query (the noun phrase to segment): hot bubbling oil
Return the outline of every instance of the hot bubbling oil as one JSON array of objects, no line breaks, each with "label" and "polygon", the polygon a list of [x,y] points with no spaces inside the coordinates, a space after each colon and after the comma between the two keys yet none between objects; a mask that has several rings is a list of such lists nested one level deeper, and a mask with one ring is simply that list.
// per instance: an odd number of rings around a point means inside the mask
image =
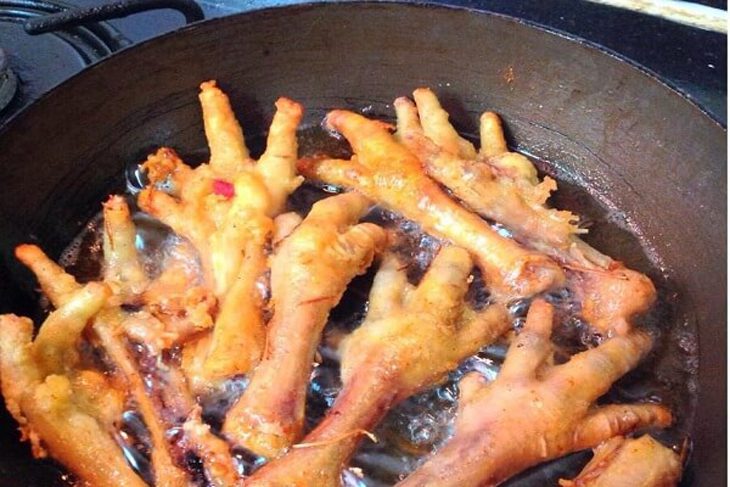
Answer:
[{"label": "hot bubbling oil", "polygon": [[[378,441],[363,440],[348,469],[343,472],[343,484],[349,487],[370,487],[391,485],[404,478],[428,455],[434,452],[451,436],[458,395],[457,381],[467,372],[477,371],[489,380],[495,379],[506,352],[506,343],[497,343],[468,358],[441,384],[414,396],[392,409],[374,432]],[[682,443],[690,428],[696,370],[696,342],[687,325],[672,315],[671,292],[659,282],[660,302],[643,323],[662,335],[656,352],[636,370],[617,383],[605,398],[614,401],[660,401],[671,407],[678,419],[671,429],[660,434],[663,441],[676,447]],[[307,397],[307,425],[310,430],[324,417],[340,390],[338,343],[340,338],[358,326],[367,313],[367,297],[374,273],[374,268],[352,282],[339,304],[332,311],[320,345],[311,376]],[[409,258],[409,278],[416,282],[424,272],[440,245],[438,240],[422,232],[419,226],[382,209],[376,208],[365,218],[396,230],[401,237],[401,252]],[[556,306],[559,323],[554,334],[558,360],[597,344],[597,338],[576,314],[576,306],[568,290],[560,290],[544,296]],[[558,206],[579,213],[601,231],[619,234],[640,253],[640,244],[630,233],[615,224],[614,211],[599,204],[582,188],[561,182],[561,189],[554,199]],[[101,224],[99,215],[89,222],[83,233],[65,251],[60,263],[82,281],[100,278],[101,271]],[[133,217],[137,228],[137,246],[150,277],[159,274],[161,264],[181,239],[159,222],[136,210]],[[131,464],[146,479],[151,479],[148,435],[138,414],[132,407],[124,415],[119,440]],[[511,486],[554,485],[559,477],[571,478],[582,466],[588,456],[583,452],[532,469],[507,482]],[[245,390],[247,377],[234,377],[209,396],[200,399],[205,420],[218,432],[228,409]],[[346,142],[325,133],[319,127],[302,131],[300,142],[305,153],[325,153],[347,156],[348,148]],[[337,188],[304,185],[291,196],[288,208],[304,216],[314,202],[334,192]],[[467,298],[476,309],[489,305],[489,295],[476,270]],[[264,464],[264,459],[235,448],[233,453],[240,472],[248,475]],[[186,465],[197,483],[204,486],[206,482],[195,455],[183,450],[177,452],[181,465]],[[520,332],[530,300],[518,300],[510,305],[514,331]],[[127,194],[134,196],[145,179],[136,166],[127,172]],[[165,414],[171,425],[170,438],[179,437],[184,418],[171,414]],[[147,370],[145,378],[151,394],[160,394],[159,385],[165,383]],[[540,170],[555,173],[555,167],[537,160]],[[656,283],[661,273],[648,271]],[[510,235],[502,226],[495,225],[497,231]],[[173,353],[164,359],[173,362],[177,359]],[[601,248],[610,254],[612,248]]]}]

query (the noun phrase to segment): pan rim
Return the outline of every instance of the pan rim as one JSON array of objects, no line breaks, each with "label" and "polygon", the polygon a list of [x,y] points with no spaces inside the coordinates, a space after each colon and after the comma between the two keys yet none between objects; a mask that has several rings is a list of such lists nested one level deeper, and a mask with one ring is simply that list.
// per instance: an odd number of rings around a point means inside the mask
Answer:
[{"label": "pan rim", "polygon": [[190,23],[168,32],[125,47],[93,63],[55,86],[25,107],[9,117],[0,129],[0,140],[17,123],[44,103],[46,99],[52,98],[66,87],[73,84],[77,78],[87,76],[92,72],[103,68],[106,64],[137,50],[149,49],[154,44],[199,28],[203,25],[213,25],[235,22],[244,17],[276,15],[282,12],[306,11],[319,8],[336,8],[391,7],[396,6],[403,9],[426,9],[449,11],[460,11],[486,18],[495,17],[552,35],[582,47],[595,50],[617,62],[625,64],[689,104],[711,123],[727,133],[727,126],[717,119],[705,108],[659,74],[613,50],[581,37],[540,23],[501,13],[465,6],[440,4],[430,0],[409,1],[405,0],[350,0],[343,2],[337,2],[330,0],[312,0],[301,3],[280,5],[212,18],[208,18]]}]

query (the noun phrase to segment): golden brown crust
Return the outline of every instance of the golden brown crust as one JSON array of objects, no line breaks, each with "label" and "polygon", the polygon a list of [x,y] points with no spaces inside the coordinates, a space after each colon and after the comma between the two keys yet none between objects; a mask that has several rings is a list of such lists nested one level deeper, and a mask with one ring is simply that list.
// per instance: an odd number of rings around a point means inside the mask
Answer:
[{"label": "golden brown crust", "polygon": [[65,465],[80,478],[91,485],[102,487],[143,487],[147,484],[135,473],[127,463],[120,448],[108,433],[96,420],[74,404],[72,386],[65,376],[51,375],[33,391],[24,396],[21,405],[29,423],[51,455]]},{"label": "golden brown crust", "polygon": [[[211,157],[210,162],[192,170],[166,152],[146,162],[152,172],[152,184],[140,192],[138,202],[141,208],[169,225],[174,231],[190,240],[198,251],[208,287],[218,299],[218,313],[212,331],[212,338],[194,349],[203,357],[189,361],[188,377],[197,392],[207,390],[229,377],[250,371],[260,359],[264,344],[263,297],[259,291],[261,277],[267,270],[266,253],[274,228],[273,218],[283,211],[286,198],[302,181],[295,169],[298,148],[296,130],[303,113],[302,106],[291,100],[281,97],[276,103],[277,109],[269,131],[267,149],[258,162],[251,160],[240,128],[227,97],[213,81],[202,83],[200,98]],[[174,191],[167,194],[159,183],[171,179]]]},{"label": "golden brown crust", "polygon": [[16,247],[15,252],[16,257],[20,261],[34,273],[41,287],[42,292],[51,302],[54,307],[59,307],[63,304],[70,298],[72,294],[80,289],[81,285],[77,283],[74,277],[66,273],[64,269],[48,257],[38,246],[30,244],[23,244]]},{"label": "golden brown crust", "polygon": [[612,487],[622,485],[640,487],[672,487],[677,485],[681,477],[681,471],[682,467],[679,455],[661,444],[648,435],[644,435],[636,439],[616,437],[606,441],[594,449],[594,456],[574,480],[560,480],[560,487]]},{"label": "golden brown crust", "polygon": [[479,217],[456,203],[425,174],[418,159],[392,136],[382,124],[354,113],[336,109],[328,114],[326,121],[328,127],[341,133],[349,140],[355,154],[351,161],[329,160],[305,160],[300,163],[300,169],[310,178],[355,189],[382,205],[422,225],[426,232],[445,238],[466,249],[475,257],[491,290],[505,299],[532,295],[562,284],[564,276],[559,266],[545,255],[525,249],[512,240],[501,236]]},{"label": "golden brown crust", "polygon": [[481,149],[478,155],[468,148],[470,144],[459,137],[450,123],[435,94],[430,89],[420,88],[413,93],[415,104],[406,98],[398,98],[394,103],[398,124],[397,138],[420,160],[428,175],[445,186],[468,207],[482,216],[502,224],[512,232],[519,241],[552,257],[568,270],[568,284],[582,305],[582,317],[604,336],[628,333],[633,317],[648,310],[654,302],[656,293],[651,281],[644,275],[628,269],[581,241],[577,236],[588,231],[576,227],[577,216],[569,212],[547,208],[546,199],[558,186],[548,175],[540,182],[535,168],[526,156],[508,150],[499,116],[487,111],[480,118]]},{"label": "golden brown crust", "polygon": [[147,286],[147,277],[136,250],[136,230],[127,204],[123,197],[112,195],[103,205],[103,214],[104,230],[103,234],[104,276],[105,282],[112,287],[114,294],[120,295],[123,300],[132,300],[136,296],[142,293]]},{"label": "golden brown crust", "polygon": [[567,363],[551,367],[545,364],[553,349],[549,340],[552,329],[552,307],[538,298],[531,306],[524,329],[510,348],[499,375],[494,382],[486,385],[478,374],[468,374],[460,383],[461,392],[454,436],[399,486],[461,486],[496,485],[530,466],[596,445],[618,434],[625,434],[641,427],[666,427],[672,422],[672,415],[665,407],[652,404],[592,406],[596,399],[606,393],[614,381],[633,368],[651,348],[652,340],[646,335],[636,331],[609,339],[598,347],[575,355]]},{"label": "golden brown crust", "polygon": [[39,384],[42,379],[42,375],[33,357],[32,350],[33,323],[30,319],[7,314],[9,315],[0,315],[0,383],[6,407],[13,417],[19,424],[24,440],[30,436],[30,430],[21,407],[21,402],[25,393]]},{"label": "golden brown crust", "polygon": [[341,471],[353,454],[360,440],[374,428],[390,408],[406,398],[440,381],[465,358],[491,342],[505,331],[509,323],[504,308],[494,306],[478,314],[471,312],[463,301],[472,264],[469,254],[461,248],[448,246],[441,249],[418,286],[408,284],[403,266],[399,259],[390,253],[384,257],[370,293],[370,306],[365,322],[340,344],[343,388],[332,408],[321,423],[285,456],[268,464],[247,481],[247,485],[315,485],[323,487],[338,486]]},{"label": "golden brown crust", "polygon": [[[454,437],[401,484],[446,486],[497,485],[526,467],[607,441],[575,481],[561,481],[566,486],[638,485],[657,487],[676,484],[682,468],[678,456],[646,436],[634,441],[615,437],[646,426],[667,427],[673,415],[657,404],[597,405],[595,401],[650,350],[653,341],[630,322],[652,305],[656,292],[649,278],[620,264],[582,242],[574,214],[548,208],[545,202],[558,185],[548,176],[541,180],[529,159],[508,149],[499,117],[489,111],[480,116],[480,151],[457,133],[434,93],[424,87],[396,101],[397,133],[392,125],[343,110],[330,111],[324,124],[348,138],[355,155],[348,161],[321,158],[300,160],[298,167],[306,176],[355,190],[317,202],[305,219],[286,211],[288,197],[304,180],[297,173],[297,128],[304,110],[294,100],[279,98],[264,153],[258,161],[252,160],[227,95],[212,81],[202,83],[200,97],[211,161],[192,169],[171,149],[161,148],[143,163],[150,184],[139,193],[138,206],[172,228],[180,242],[169,250],[159,277],[148,276],[136,249],[136,229],[124,197],[112,195],[104,205],[103,281],[80,284],[34,245],[19,245],[15,255],[32,270],[55,309],[45,321],[34,341],[31,321],[12,315],[0,315],[0,386],[7,406],[37,456],[53,455],[88,485],[145,485],[125,460],[117,436],[123,410],[133,404],[146,426],[155,485],[186,487],[192,480],[180,453],[195,453],[210,484],[218,486],[335,486],[363,437],[375,438],[371,432],[393,405],[441,381],[464,360],[510,327],[505,302],[568,285],[582,305],[581,316],[609,339],[559,365],[553,365],[552,307],[540,298],[533,299],[523,331],[514,339],[497,379],[488,384],[475,372],[462,378]],[[365,321],[340,343],[342,390],[324,420],[302,440],[306,392],[315,352],[328,315],[354,276],[363,273],[390,240],[384,229],[372,223],[358,223],[374,203],[419,223],[426,232],[456,245],[443,244],[418,285],[410,284],[404,263],[393,253],[384,254],[372,287]],[[249,372],[248,389],[228,412],[220,436],[201,419],[203,398],[228,387],[228,378]],[[465,302],[473,264],[478,263],[494,303],[478,313]],[[230,448],[241,446],[273,460],[246,480],[240,476]],[[108,370],[100,371],[81,342],[102,350]],[[181,366],[167,352],[182,347]],[[491,227],[482,216],[504,225]],[[506,226],[516,239],[504,236]]]},{"label": "golden brown crust", "polygon": [[[523,155],[510,153],[514,166],[519,166],[522,174],[528,166],[535,173],[533,185],[533,176],[515,177],[514,172],[507,172],[504,166],[495,166],[495,161],[505,159],[501,153],[490,160],[478,159],[476,153],[461,153],[440,134],[454,129],[447,122],[434,127],[429,114],[433,110],[442,111],[437,98],[430,90],[420,89],[413,93],[418,107],[406,98],[399,98],[394,103],[398,120],[398,138],[422,163],[428,175],[447,187],[470,208],[484,217],[499,222],[515,233],[519,239],[539,248],[545,245],[566,249],[571,245],[573,235],[581,231],[574,225],[578,218],[570,212],[563,212],[546,208],[545,201],[555,186],[554,181],[548,177],[541,183],[537,182],[536,173],[531,163]],[[547,192],[541,189],[547,187]]]},{"label": "golden brown crust", "polygon": [[228,413],[222,432],[233,442],[268,458],[275,457],[300,438],[303,432],[305,392],[316,347],[330,310],[340,299],[349,281],[369,266],[375,254],[385,246],[386,234],[380,227],[369,223],[355,224],[370,206],[369,200],[356,193],[348,193],[320,200],[292,234],[283,241],[272,261],[271,270],[272,303],[275,312],[268,326],[265,352],[261,363],[255,370],[245,393]]}]

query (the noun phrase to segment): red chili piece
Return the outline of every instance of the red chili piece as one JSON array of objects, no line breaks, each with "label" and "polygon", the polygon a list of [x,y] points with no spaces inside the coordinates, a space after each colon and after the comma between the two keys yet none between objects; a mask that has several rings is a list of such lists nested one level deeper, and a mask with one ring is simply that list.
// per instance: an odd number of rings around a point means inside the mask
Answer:
[{"label": "red chili piece", "polygon": [[216,179],[213,183],[213,193],[224,197],[229,199],[235,196],[235,188],[233,184],[229,182],[224,180]]}]

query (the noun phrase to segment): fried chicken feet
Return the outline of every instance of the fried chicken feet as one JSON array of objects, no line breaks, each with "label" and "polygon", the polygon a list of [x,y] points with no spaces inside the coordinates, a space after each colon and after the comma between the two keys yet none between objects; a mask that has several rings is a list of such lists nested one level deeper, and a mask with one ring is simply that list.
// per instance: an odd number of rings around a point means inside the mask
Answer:
[{"label": "fried chicken feet", "polygon": [[[149,329],[152,318],[132,317],[118,308],[122,302],[142,292],[142,284],[146,282],[134,245],[135,231],[126,203],[119,197],[112,197],[104,206],[104,284],[93,282],[83,286],[45,255],[37,246],[21,245],[16,250],[17,257],[34,271],[44,292],[56,309],[44,323],[30,350],[36,350],[34,360],[27,367],[34,367],[39,378],[47,377],[40,395],[56,394],[75,399],[79,393],[73,371],[78,361],[77,343],[84,328],[90,324],[113,365],[115,379],[126,388],[136,404],[149,432],[152,446],[151,458],[157,483],[172,486],[183,486],[187,484],[187,474],[174,463],[166,436],[167,426],[154,400],[150,397],[135,363],[124,343],[125,321],[132,320]],[[87,455],[83,449],[76,453],[68,445],[75,445],[81,433],[59,432],[45,428],[37,435],[45,442],[58,442],[58,448],[70,448],[71,455]],[[123,458],[121,451],[111,438],[100,438],[98,433],[93,433],[92,423],[84,419],[85,435],[93,434],[106,456]],[[35,403],[32,395],[26,394],[10,401],[22,405],[34,415],[33,424],[45,424],[44,410]],[[185,384],[175,386],[171,384],[169,394],[176,389],[183,409],[191,409]],[[66,399],[53,410],[60,414],[73,414]],[[112,434],[112,423],[117,422],[121,413],[119,409],[116,416],[109,419],[106,434]],[[17,362],[6,364],[4,374],[20,367]],[[113,415],[112,411],[98,411],[91,418]],[[5,398],[16,396],[13,391],[3,389]],[[135,279],[119,278],[125,273]],[[90,408],[82,406],[76,407],[82,412]],[[123,269],[135,269],[134,273],[128,273]],[[83,471],[80,475],[84,478],[89,474]],[[0,335],[0,342],[4,342],[4,336]],[[45,376],[50,373],[65,374]]]},{"label": "fried chicken feet", "polygon": [[545,201],[556,186],[555,181],[548,177],[538,183],[537,172],[529,160],[520,154],[508,152],[498,119],[495,114],[487,112],[481,118],[482,148],[478,154],[470,143],[460,137],[448,120],[448,114],[444,111],[434,93],[422,87],[414,91],[415,106],[408,98],[399,98],[394,102],[397,118],[397,137],[422,163],[428,175],[447,187],[470,208],[486,218],[499,222],[514,232],[521,240],[531,242],[532,246],[542,251],[542,244],[564,250],[570,246],[574,234],[584,232],[575,225],[579,217],[569,212],[545,208]]},{"label": "fried chicken feet", "polygon": [[422,87],[413,92],[415,104],[405,97],[394,101],[398,122],[398,138],[421,162],[429,175],[448,188],[467,206],[481,215],[504,225],[513,232],[518,240],[562,263],[568,271],[569,285],[582,305],[582,316],[605,336],[615,333],[626,334],[630,329],[630,320],[636,315],[647,311],[654,301],[656,292],[650,279],[605,256],[578,238],[579,234],[587,232],[575,226],[578,218],[571,213],[547,208],[545,204],[550,193],[557,188],[555,181],[548,177],[539,182],[536,169],[526,157],[508,150],[499,118],[493,112],[485,112],[480,119],[481,148],[478,154],[468,141],[461,138],[448,120],[448,116],[431,90]]},{"label": "fried chicken feet", "polygon": [[342,133],[350,143],[355,154],[350,161],[326,159],[300,161],[300,169],[307,177],[328,183],[355,189],[388,208],[421,225],[426,232],[445,238],[466,249],[475,256],[490,290],[505,298],[529,296],[562,284],[564,276],[559,266],[545,255],[525,249],[514,241],[500,235],[478,216],[456,203],[432,180],[424,173],[419,159],[390,134],[387,125],[344,110],[336,110],[329,113],[325,122],[328,128]]},{"label": "fried chicken feet", "polygon": [[613,487],[620,486],[643,487],[673,487],[677,485],[681,477],[681,471],[682,467],[679,455],[661,444],[648,435],[644,435],[636,439],[631,439],[619,437],[613,438],[603,443],[594,449],[594,456],[577,477],[573,480],[560,480],[560,487]]},{"label": "fried chicken feet", "polygon": [[460,487],[497,485],[513,475],[531,466],[583,449],[592,447],[611,437],[649,426],[665,427],[673,420],[670,412],[662,406],[651,404],[592,406],[596,399],[608,391],[612,383],[634,367],[651,348],[652,338],[638,331],[608,339],[598,347],[575,355],[565,364],[554,366],[546,365],[551,353],[552,306],[541,300],[535,300],[530,308],[524,329],[510,348],[499,375],[494,382],[485,385],[478,373],[467,374],[460,383],[460,398],[454,436],[446,445],[399,485],[403,487],[419,486]]},{"label": "fried chicken feet", "polygon": [[282,97],[276,103],[277,110],[270,128],[266,150],[257,163],[252,160],[246,147],[242,130],[236,119],[226,95],[212,81],[201,84],[200,100],[211,155],[210,162],[193,169],[183,163],[171,149],[161,149],[143,164],[151,183],[139,194],[138,201],[141,208],[172,228],[175,232],[191,241],[198,251],[208,285],[218,298],[220,308],[211,337],[196,345],[195,352],[203,355],[195,364],[200,364],[199,369],[188,372],[194,390],[203,390],[232,375],[245,373],[258,363],[264,346],[265,330],[261,312],[264,298],[259,290],[259,282],[267,267],[265,251],[274,230],[273,218],[283,211],[287,196],[301,183],[302,178],[296,175],[297,144],[296,130],[302,115],[301,105]]},{"label": "fried chicken feet", "polygon": [[[67,301],[52,313],[41,328],[42,337],[32,339],[33,325],[30,320],[12,315],[0,315],[0,378],[3,393],[8,409],[20,425],[23,438],[31,440],[34,456],[43,457],[48,453],[71,468],[85,482],[103,487],[109,486],[145,487],[145,483],[129,466],[112,436],[113,424],[121,414],[122,398],[103,376],[89,371],[71,372],[71,367],[79,361],[75,344],[87,322],[100,308],[110,291],[103,284],[91,283],[68,297]],[[53,342],[58,336],[63,336],[64,340]]]},{"label": "fried chicken feet", "polygon": [[[599,405],[599,399],[651,349],[652,337],[632,326],[633,319],[650,308],[657,294],[649,278],[598,252],[578,237],[585,232],[574,213],[548,208],[548,197],[558,186],[549,176],[540,180],[531,160],[508,149],[499,118],[489,111],[480,116],[480,150],[456,131],[434,93],[424,88],[394,102],[398,128],[345,110],[330,111],[324,125],[348,139],[354,154],[349,161],[319,158],[298,160],[297,131],[303,108],[289,99],[279,98],[263,156],[253,161],[227,96],[211,81],[201,84],[200,100],[210,153],[209,163],[190,168],[171,149],[161,148],[143,163],[150,183],[138,193],[138,206],[174,231],[162,246],[159,276],[150,271],[151,258],[137,255],[137,233],[125,198],[113,195],[104,205],[102,281],[81,284],[32,244],[18,247],[15,255],[33,271],[54,309],[34,337],[30,319],[0,314],[0,385],[7,407],[37,457],[54,456],[88,485],[143,487],[149,480],[164,487],[187,487],[204,475],[209,484],[220,487],[336,487],[360,443],[394,406],[441,381],[464,360],[511,327],[506,305],[515,298],[533,298],[524,328],[514,336],[499,374],[489,383],[475,371],[462,378],[453,436],[398,486],[496,486],[525,469],[581,449],[594,448],[595,456],[575,480],[560,480],[562,487],[618,485],[670,486],[680,479],[682,458],[646,435],[636,440],[622,437],[644,428],[669,426],[673,417],[665,407],[652,403]],[[364,272],[389,241],[386,230],[372,223],[358,223],[374,203],[417,224],[442,245],[418,286],[408,282],[405,264],[393,253],[384,254],[371,289],[365,321],[344,340],[339,332],[327,337],[327,346],[339,341],[341,391],[322,422],[304,437],[305,401],[318,343],[330,313],[354,277]],[[601,344],[558,364],[552,341],[553,307],[537,295],[567,286],[581,306],[580,315],[605,337]],[[285,211],[288,197],[303,181],[296,169],[312,179],[353,190],[315,203],[306,218]],[[479,312],[468,305],[466,296],[475,262],[490,292],[490,306]],[[232,449],[243,448],[270,461],[247,479],[233,457]],[[225,407],[237,397],[218,432],[215,428]],[[133,460],[139,454],[146,458],[140,467]],[[323,384],[334,378],[326,369]],[[402,227],[411,239],[412,225]]]},{"label": "fried chicken feet", "polygon": [[369,266],[375,254],[385,246],[386,235],[383,229],[371,223],[355,224],[369,207],[369,200],[355,192],[327,198],[315,204],[306,218],[281,244],[272,261],[271,270],[271,285],[274,314],[268,326],[266,348],[263,359],[252,375],[248,388],[226,417],[223,432],[232,442],[269,458],[276,457],[302,435],[306,389],[317,345],[331,308],[337,304],[350,280]]},{"label": "fried chicken feet", "polygon": [[467,252],[457,247],[444,247],[435,258],[429,270],[417,287],[409,285],[402,265],[394,255],[387,254],[374,280],[366,321],[341,343],[343,388],[324,421],[285,456],[266,465],[247,481],[246,485],[271,486],[315,485],[321,487],[340,485],[341,471],[356,449],[362,435],[375,426],[391,407],[408,397],[440,381],[465,358],[491,342],[508,328],[509,321],[505,310],[497,304],[478,314],[467,307],[463,301],[472,262]]}]

